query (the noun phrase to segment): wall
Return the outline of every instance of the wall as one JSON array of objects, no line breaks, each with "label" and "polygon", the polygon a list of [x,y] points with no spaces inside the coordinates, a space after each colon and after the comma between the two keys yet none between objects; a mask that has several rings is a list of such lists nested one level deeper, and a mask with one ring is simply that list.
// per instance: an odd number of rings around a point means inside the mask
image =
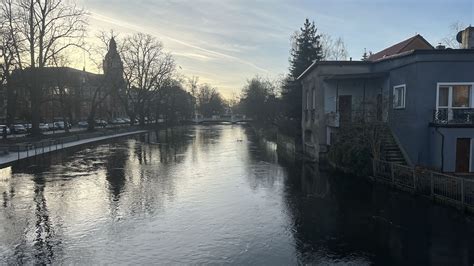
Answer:
[{"label": "wall", "polygon": [[[350,65],[344,65],[341,63],[325,63],[323,62],[311,70],[311,72],[302,79],[303,90],[302,93],[302,118],[303,146],[304,152],[319,161],[319,154],[324,145],[327,141],[327,137],[325,111],[325,97],[327,83],[323,81],[326,75],[342,74],[365,73],[369,72],[370,65],[364,62],[344,62]],[[315,113],[315,118],[313,122],[310,118],[305,120],[306,101],[308,96],[311,100],[312,98],[313,88],[316,95],[316,102],[315,107],[310,99],[308,114],[309,116],[313,109]],[[308,95],[305,92],[309,91]],[[305,143],[310,145],[311,146],[305,145]]]},{"label": "wall", "polygon": [[390,72],[390,81],[389,83],[391,103],[393,99],[393,87],[402,84],[406,84],[406,104],[405,109],[396,109],[390,108],[389,113],[389,120],[390,126],[413,163],[417,165],[431,166],[433,161],[437,165],[437,161],[432,159],[430,147],[430,134],[429,123],[432,122],[433,112],[436,107],[436,91],[438,82],[469,82],[474,81],[474,75],[471,73],[474,68],[474,60],[470,62],[464,62],[456,60],[445,60],[450,58],[445,56],[444,60],[432,61],[433,58],[411,58],[412,62],[402,59],[399,61],[389,62],[390,64],[385,63],[385,67],[394,67]]},{"label": "wall", "polygon": [[[445,136],[444,141],[444,167],[443,171],[448,172],[455,172],[456,166],[456,148],[457,138],[469,138],[474,139],[474,128],[439,128],[438,130]],[[472,152],[474,150],[471,146],[471,172],[474,171],[474,160]],[[436,161],[436,158],[440,158],[440,149],[437,154],[436,151],[433,151],[432,156],[434,157],[432,161]],[[441,145],[441,141],[439,141],[439,146]],[[472,147],[473,142],[471,142]]]}]

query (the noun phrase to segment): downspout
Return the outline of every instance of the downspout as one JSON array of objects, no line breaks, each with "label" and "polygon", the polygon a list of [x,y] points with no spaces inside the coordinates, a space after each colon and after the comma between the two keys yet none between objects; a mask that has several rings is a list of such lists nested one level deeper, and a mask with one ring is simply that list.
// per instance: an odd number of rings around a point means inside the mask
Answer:
[{"label": "downspout", "polygon": [[366,122],[365,114],[366,94],[366,87],[367,79],[364,79],[363,90],[363,100],[362,104],[363,112],[363,122]]},{"label": "downspout", "polygon": [[338,101],[339,93],[339,80],[336,80],[336,113],[339,113],[339,99]]},{"label": "downspout", "polygon": [[436,127],[435,130],[442,138],[441,153],[441,172],[444,172],[444,142],[445,138],[444,134],[440,132],[438,127]]}]

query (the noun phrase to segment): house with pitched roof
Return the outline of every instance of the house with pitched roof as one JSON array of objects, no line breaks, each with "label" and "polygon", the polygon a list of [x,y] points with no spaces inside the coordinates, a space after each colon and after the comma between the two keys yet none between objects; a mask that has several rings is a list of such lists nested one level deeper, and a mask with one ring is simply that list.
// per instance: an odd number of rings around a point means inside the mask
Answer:
[{"label": "house with pitched roof", "polygon": [[302,84],[302,127],[304,153],[317,160],[328,151],[338,132],[348,125],[360,122],[375,122],[384,125],[388,136],[384,138],[383,159],[396,163],[427,167],[441,171],[461,173],[474,172],[474,87],[474,49],[467,49],[474,45],[474,28],[470,27],[458,35],[458,39],[462,44],[464,49],[446,49],[440,46],[435,48],[420,35],[416,35],[410,38],[372,55],[366,61],[322,61],[313,63],[298,79]]}]

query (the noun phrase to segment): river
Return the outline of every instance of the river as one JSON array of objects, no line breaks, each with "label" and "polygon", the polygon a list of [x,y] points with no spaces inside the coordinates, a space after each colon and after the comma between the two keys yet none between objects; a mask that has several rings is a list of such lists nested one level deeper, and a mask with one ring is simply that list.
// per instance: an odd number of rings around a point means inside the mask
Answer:
[{"label": "river", "polygon": [[320,170],[314,165],[299,162],[291,163],[279,158],[276,143],[258,139],[250,128],[240,125],[215,125],[211,126],[196,126],[111,141],[83,147],[34,160],[0,170],[0,264],[233,264],[272,265],[314,264],[391,265],[472,265],[474,261],[474,219],[450,208],[436,205],[425,199],[370,183],[366,179]]}]

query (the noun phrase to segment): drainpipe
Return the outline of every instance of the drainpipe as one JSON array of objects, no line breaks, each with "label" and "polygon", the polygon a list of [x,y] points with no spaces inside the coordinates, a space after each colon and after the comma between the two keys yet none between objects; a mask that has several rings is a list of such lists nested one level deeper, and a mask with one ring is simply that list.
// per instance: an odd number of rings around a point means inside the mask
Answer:
[{"label": "drainpipe", "polygon": [[362,104],[363,112],[363,122],[366,122],[365,113],[365,106],[366,102],[365,104],[366,98],[366,86],[367,80],[365,77],[363,85],[363,100]]},{"label": "drainpipe", "polygon": [[338,98],[339,94],[339,80],[336,80],[336,113],[340,112],[339,111],[339,102]]},{"label": "drainpipe", "polygon": [[444,134],[440,132],[438,127],[436,127],[435,130],[442,138],[441,155],[441,172],[444,172],[444,142],[445,138]]}]

